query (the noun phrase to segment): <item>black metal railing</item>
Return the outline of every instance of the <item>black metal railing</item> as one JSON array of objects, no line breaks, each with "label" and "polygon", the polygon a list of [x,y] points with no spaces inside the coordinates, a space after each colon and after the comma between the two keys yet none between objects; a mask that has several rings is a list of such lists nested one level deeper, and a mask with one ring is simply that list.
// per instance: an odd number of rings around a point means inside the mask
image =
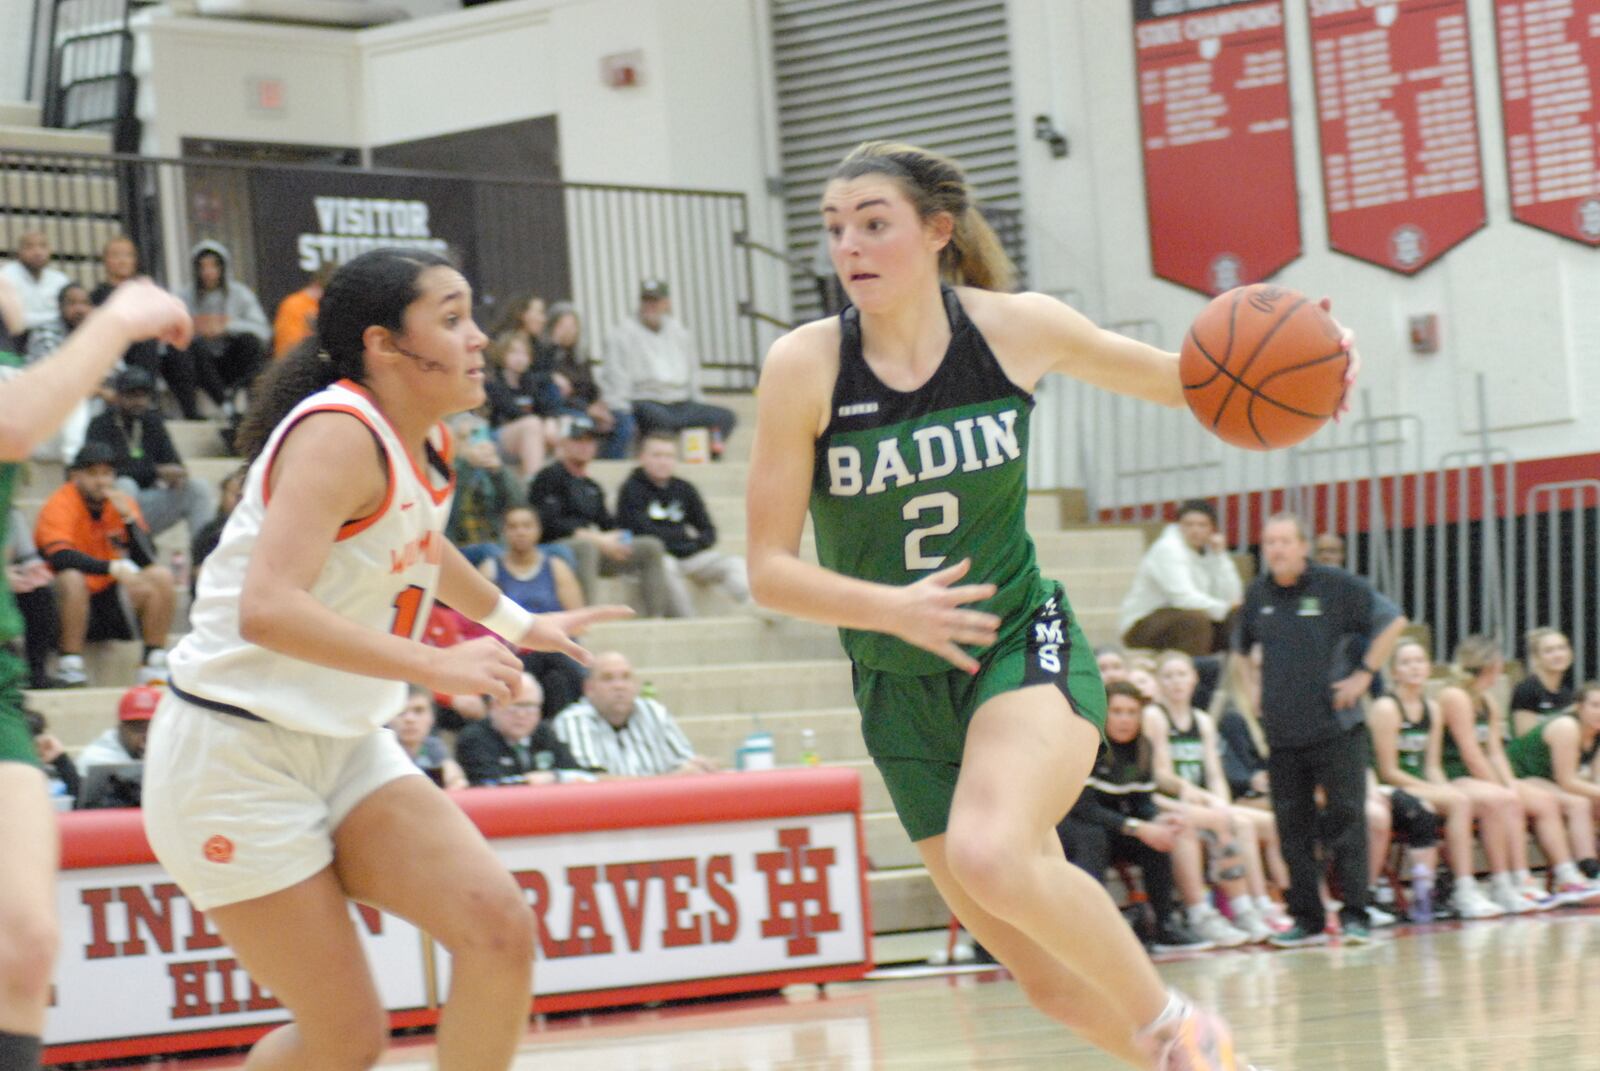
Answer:
[{"label": "black metal railing", "polygon": [[[137,82],[133,72],[134,45],[129,23],[135,11],[155,5],[156,0],[52,0],[36,14],[36,33],[30,49],[30,88],[40,46],[47,50],[41,112],[43,125],[63,129],[98,130],[111,134],[116,151],[133,152],[139,148],[139,125],[136,113]],[[44,18],[44,35],[37,33],[39,18]]]},{"label": "black metal railing", "polygon": [[54,154],[0,150],[0,249],[12,248],[22,230],[43,230],[62,269],[87,285],[98,281],[100,252],[108,238],[127,233],[139,247],[145,271],[174,289],[190,283],[190,249],[201,240],[219,241],[232,251],[235,275],[256,288],[269,314],[282,297],[303,285],[308,272],[324,262],[337,263],[374,244],[413,243],[447,251],[461,262],[477,290],[480,319],[491,328],[506,303],[521,292],[574,301],[581,315],[584,350],[600,357],[605,329],[636,312],[640,280],[654,276],[670,283],[675,312],[696,339],[707,386],[743,390],[755,386],[759,343],[751,252],[739,238],[749,230],[746,197],[736,192],[636,187],[401,170],[345,168],[213,159],[168,159],[119,154]]}]

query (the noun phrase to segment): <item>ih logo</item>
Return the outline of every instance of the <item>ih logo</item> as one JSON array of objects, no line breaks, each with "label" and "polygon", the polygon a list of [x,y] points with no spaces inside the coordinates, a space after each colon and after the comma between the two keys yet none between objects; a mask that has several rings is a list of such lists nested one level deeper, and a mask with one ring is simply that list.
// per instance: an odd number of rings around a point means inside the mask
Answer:
[{"label": "ih logo", "polygon": [[761,923],[762,938],[787,937],[787,953],[792,957],[817,954],[819,947],[816,935],[841,930],[841,918],[830,906],[828,873],[835,861],[835,849],[809,846],[809,831],[805,827],[778,831],[780,850],[756,854],[756,866],[766,877],[769,902],[768,917]]}]

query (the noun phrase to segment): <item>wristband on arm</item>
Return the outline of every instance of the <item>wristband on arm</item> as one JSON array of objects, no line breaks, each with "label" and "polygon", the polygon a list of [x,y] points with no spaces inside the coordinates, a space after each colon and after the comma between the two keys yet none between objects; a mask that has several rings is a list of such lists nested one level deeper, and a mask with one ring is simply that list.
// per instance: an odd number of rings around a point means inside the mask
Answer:
[{"label": "wristband on arm", "polygon": [[478,623],[508,642],[517,644],[532,625],[535,615],[524,608],[506,595],[502,594],[495,606],[486,616],[478,619]]}]

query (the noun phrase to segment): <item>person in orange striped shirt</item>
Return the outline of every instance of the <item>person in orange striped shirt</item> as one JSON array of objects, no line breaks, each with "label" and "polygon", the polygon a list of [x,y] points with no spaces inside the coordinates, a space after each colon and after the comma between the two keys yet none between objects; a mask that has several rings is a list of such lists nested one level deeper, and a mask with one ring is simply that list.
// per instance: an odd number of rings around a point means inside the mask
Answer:
[{"label": "person in orange striped shirt", "polygon": [[44,503],[36,522],[35,543],[56,575],[55,586],[62,616],[58,678],[73,684],[87,684],[81,654],[86,641],[133,639],[133,619],[137,619],[144,643],[144,665],[148,675],[164,676],[166,640],[174,612],[175,590],[171,571],[156,562],[153,545],[136,501],[115,488],[114,455],[106,444],[91,440],[77,453],[68,472],[69,480]]}]

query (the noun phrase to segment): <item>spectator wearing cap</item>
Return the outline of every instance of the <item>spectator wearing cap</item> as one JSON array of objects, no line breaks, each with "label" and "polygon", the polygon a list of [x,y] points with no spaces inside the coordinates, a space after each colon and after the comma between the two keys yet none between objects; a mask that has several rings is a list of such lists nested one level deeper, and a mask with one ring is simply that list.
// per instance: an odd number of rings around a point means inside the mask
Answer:
[{"label": "spectator wearing cap", "polygon": [[154,547],[136,501],[115,487],[115,454],[102,442],[88,442],[70,463],[67,482],[44,502],[35,525],[35,543],[55,574],[55,588],[62,620],[57,677],[66,684],[86,683],[81,653],[86,641],[134,639],[133,624],[137,620],[144,640],[144,666],[155,671],[165,670],[165,642],[172,623],[175,596],[172,572],[156,563]]},{"label": "spectator wearing cap", "polygon": [[[639,455],[640,463],[620,488],[617,501],[617,523],[638,535],[657,536],[667,548],[679,588],[685,580],[717,589],[741,607],[756,610],[749,588],[747,567],[744,558],[715,549],[718,534],[701,496],[693,484],[677,476],[678,449],[677,436],[656,430],[642,440]],[[679,597],[692,607],[686,587]]]},{"label": "spectator wearing cap", "polygon": [[118,724],[113,728],[108,729],[83,749],[78,759],[79,770],[86,773],[93,766],[105,764],[117,764],[143,761],[149,725],[163,696],[161,689],[153,685],[141,684],[126,689],[117,707]]},{"label": "spectator wearing cap", "polygon": [[1179,506],[1177,523],[1169,524],[1142,558],[1131,589],[1122,604],[1120,621],[1124,644],[1131,648],[1183,651],[1196,657],[1227,649],[1232,633],[1232,615],[1242,601],[1243,584],[1217,525],[1216,509],[1207,501],[1190,499]]},{"label": "spectator wearing cap", "polygon": [[45,232],[30,230],[19,234],[14,259],[0,267],[0,273],[13,287],[21,299],[25,312],[26,330],[31,330],[48,322],[56,316],[59,292],[71,281],[63,272],[50,266],[52,250]]},{"label": "spectator wearing cap", "polygon": [[208,525],[217,511],[216,497],[209,485],[191,479],[153,402],[154,378],[143,368],[127,367],[115,377],[113,402],[89,424],[86,440],[105,444],[114,454],[118,489],[135,497],[152,535],[158,535],[182,520],[186,522],[191,539]]},{"label": "spectator wearing cap", "polygon": [[684,589],[667,571],[671,568],[663,542],[652,536],[638,536],[618,527],[606,507],[602,487],[587,473],[597,451],[598,430],[587,416],[573,416],[557,449],[557,458],[545,466],[530,482],[527,501],[537,511],[545,539],[571,548],[576,560],[578,577],[586,602],[594,603],[597,578],[625,575],[639,578],[645,613],[650,616],[686,616],[692,610],[678,594]]},{"label": "spectator wearing cap", "polygon": [[713,456],[720,456],[720,447],[736,424],[732,410],[705,403],[699,383],[700,362],[694,342],[687,328],[671,314],[671,298],[666,282],[650,278],[642,282],[638,314],[617,324],[607,336],[600,374],[605,399],[613,409],[630,409],[641,436],[656,430],[675,432],[688,427],[707,427],[713,431]]},{"label": "spectator wearing cap", "polygon": [[464,727],[457,739],[456,758],[470,785],[546,784],[564,780],[591,780],[565,743],[554,732],[551,721],[543,718],[544,693],[535,678],[524,672],[513,695],[508,700],[488,699],[487,718]]}]

